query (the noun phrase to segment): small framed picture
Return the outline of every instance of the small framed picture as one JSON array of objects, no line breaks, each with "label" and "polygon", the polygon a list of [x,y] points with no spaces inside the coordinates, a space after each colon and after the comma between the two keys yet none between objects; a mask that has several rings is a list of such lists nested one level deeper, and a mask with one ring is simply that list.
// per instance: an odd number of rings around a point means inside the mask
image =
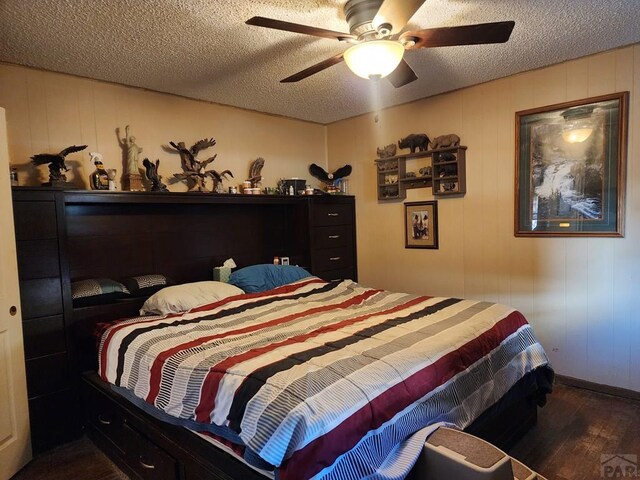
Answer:
[{"label": "small framed picture", "polygon": [[280,261],[281,265],[290,265],[290,261],[289,257],[280,257]]},{"label": "small framed picture", "polygon": [[438,230],[437,207],[437,201],[428,201],[424,202],[405,202],[405,248],[415,248],[438,249]]}]

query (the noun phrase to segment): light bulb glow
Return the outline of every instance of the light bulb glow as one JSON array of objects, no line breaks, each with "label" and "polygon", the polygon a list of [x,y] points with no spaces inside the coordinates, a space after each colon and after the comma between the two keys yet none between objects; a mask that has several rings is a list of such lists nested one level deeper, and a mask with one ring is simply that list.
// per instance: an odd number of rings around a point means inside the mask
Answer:
[{"label": "light bulb glow", "polygon": [[569,143],[581,143],[587,140],[594,130],[591,128],[572,128],[562,132],[562,136],[565,141]]},{"label": "light bulb glow", "polygon": [[385,77],[394,71],[402,59],[404,52],[404,48],[402,44],[396,41],[382,40],[375,40],[373,41],[367,41],[353,46],[344,53],[344,58],[347,65],[353,73],[363,78],[368,79]]}]

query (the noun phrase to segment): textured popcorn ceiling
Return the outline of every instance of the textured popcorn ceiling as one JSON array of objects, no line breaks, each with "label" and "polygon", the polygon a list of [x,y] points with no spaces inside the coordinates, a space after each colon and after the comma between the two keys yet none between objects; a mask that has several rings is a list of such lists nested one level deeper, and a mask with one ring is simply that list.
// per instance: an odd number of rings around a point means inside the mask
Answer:
[{"label": "textured popcorn ceiling", "polygon": [[405,58],[418,74],[420,80],[396,90],[383,80],[376,91],[371,82],[354,76],[343,63],[298,83],[282,84],[278,80],[346,49],[347,45],[335,41],[244,25],[245,19],[259,15],[341,31],[348,31],[342,10],[344,0],[0,0],[0,60],[134,86],[323,123],[328,123],[383,107],[401,103],[624,45],[640,42],[640,0],[427,0],[409,24],[413,29],[508,20],[515,20],[516,25],[510,41],[503,45],[440,48],[407,52]]}]

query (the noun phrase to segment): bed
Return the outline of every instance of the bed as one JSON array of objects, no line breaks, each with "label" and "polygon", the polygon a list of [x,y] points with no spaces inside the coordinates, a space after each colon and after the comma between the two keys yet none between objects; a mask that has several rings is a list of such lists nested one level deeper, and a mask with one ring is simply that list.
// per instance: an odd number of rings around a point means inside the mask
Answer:
[{"label": "bed", "polygon": [[302,479],[403,478],[410,470],[428,434],[440,425],[451,425],[483,436],[503,447],[523,433],[535,420],[536,404],[543,404],[545,394],[550,392],[553,375],[545,353],[522,314],[507,306],[474,300],[410,295],[365,287],[349,280],[327,283],[316,277],[309,277],[264,292],[235,295],[177,314],[136,317],[102,325],[98,340],[99,376],[131,411],[141,411],[158,425],[169,424],[196,440],[200,457],[221,452],[236,459],[211,478],[257,478]]}]

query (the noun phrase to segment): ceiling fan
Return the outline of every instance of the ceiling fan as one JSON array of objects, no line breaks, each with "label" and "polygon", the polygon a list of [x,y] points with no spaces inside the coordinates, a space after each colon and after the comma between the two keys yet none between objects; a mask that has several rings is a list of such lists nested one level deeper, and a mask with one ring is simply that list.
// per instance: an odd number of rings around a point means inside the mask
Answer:
[{"label": "ceiling fan", "polygon": [[347,0],[344,10],[350,33],[345,33],[258,16],[250,18],[246,23],[250,25],[304,34],[346,42],[352,45],[349,49],[303,70],[282,80],[282,83],[297,82],[332,66],[344,61],[355,74],[364,78],[374,79],[386,77],[397,89],[417,79],[416,74],[403,58],[404,50],[450,46],[503,43],[508,40],[515,25],[513,21],[496,22],[452,27],[432,28],[401,33],[409,20],[426,0]]}]

